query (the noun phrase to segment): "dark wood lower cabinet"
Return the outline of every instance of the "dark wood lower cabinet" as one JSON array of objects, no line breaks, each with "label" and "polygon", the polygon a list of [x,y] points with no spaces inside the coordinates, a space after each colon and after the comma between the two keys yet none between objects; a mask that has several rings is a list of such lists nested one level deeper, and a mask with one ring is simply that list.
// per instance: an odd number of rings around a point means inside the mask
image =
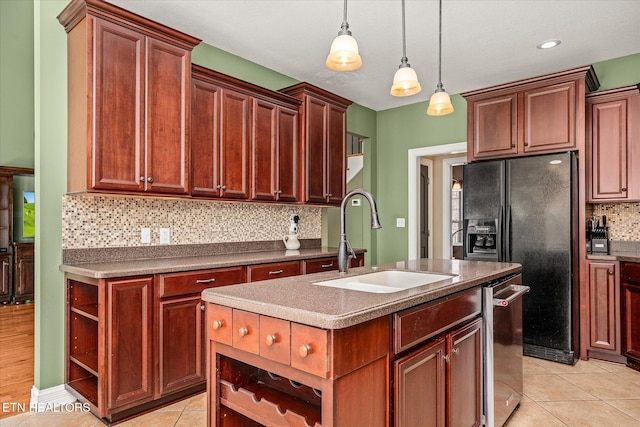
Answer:
[{"label": "dark wood lower cabinet", "polygon": [[622,350],[622,354],[627,357],[627,365],[637,370],[640,370],[640,263],[630,263],[624,262],[621,267],[622,285],[622,323],[623,327]]},{"label": "dark wood lower cabinet", "polygon": [[0,303],[5,304],[9,303],[11,301],[12,291],[12,257],[10,253],[2,253],[0,256]]},{"label": "dark wood lower cabinet", "polygon": [[624,358],[621,354],[621,339],[619,263],[615,261],[589,261],[589,301],[589,343],[587,349],[587,355],[594,358],[616,362],[624,362]]},{"label": "dark wood lower cabinet", "polygon": [[481,318],[472,323],[434,340],[395,362],[395,427],[466,426],[480,426],[482,421],[482,381]]},{"label": "dark wood lower cabinet", "polygon": [[446,397],[445,374],[445,360],[446,346],[445,339],[441,338],[395,362],[395,425],[405,427],[418,427],[445,426],[445,401]]},{"label": "dark wood lower cabinet", "polygon": [[34,271],[34,243],[14,243],[14,280],[13,301],[14,303],[30,301],[34,299],[35,292]]},{"label": "dark wood lower cabinet", "polygon": [[106,356],[107,366],[107,390],[108,406],[110,410],[136,405],[153,399],[152,327],[153,277],[136,277],[116,280],[110,280],[106,282],[107,301],[107,337]]},{"label": "dark wood lower cabinet", "polygon": [[204,316],[203,305],[199,294],[182,297],[174,298],[160,301],[158,307],[159,311],[158,328],[158,378],[156,390],[156,398],[172,392],[205,383],[205,355],[203,343],[204,339]]}]

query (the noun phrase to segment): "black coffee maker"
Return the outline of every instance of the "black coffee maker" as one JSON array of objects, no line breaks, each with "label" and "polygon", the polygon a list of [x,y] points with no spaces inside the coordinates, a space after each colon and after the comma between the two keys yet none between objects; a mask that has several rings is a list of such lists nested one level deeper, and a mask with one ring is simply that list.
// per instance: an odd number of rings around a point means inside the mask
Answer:
[{"label": "black coffee maker", "polygon": [[608,229],[606,216],[602,216],[602,225],[595,215],[587,221],[587,253],[600,253],[609,254],[610,250]]}]

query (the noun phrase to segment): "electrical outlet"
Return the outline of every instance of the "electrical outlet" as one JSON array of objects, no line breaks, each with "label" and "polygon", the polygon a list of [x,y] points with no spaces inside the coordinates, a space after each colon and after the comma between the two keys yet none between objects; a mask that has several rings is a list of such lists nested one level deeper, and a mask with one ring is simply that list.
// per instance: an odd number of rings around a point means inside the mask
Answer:
[{"label": "electrical outlet", "polygon": [[361,206],[361,199],[357,198],[353,198],[351,201],[351,206]]},{"label": "electrical outlet", "polygon": [[160,228],[160,244],[170,244],[170,228]]},{"label": "electrical outlet", "polygon": [[400,228],[404,228],[405,226],[405,218],[396,218],[396,227]]},{"label": "electrical outlet", "polygon": [[141,230],[141,243],[144,244],[150,244],[151,242],[151,232],[150,228],[143,227]]}]

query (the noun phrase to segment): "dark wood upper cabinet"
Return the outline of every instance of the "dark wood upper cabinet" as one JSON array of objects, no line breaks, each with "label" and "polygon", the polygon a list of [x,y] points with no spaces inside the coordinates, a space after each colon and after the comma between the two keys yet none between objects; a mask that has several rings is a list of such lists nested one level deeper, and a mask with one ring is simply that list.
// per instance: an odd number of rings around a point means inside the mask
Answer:
[{"label": "dark wood upper cabinet", "polygon": [[591,94],[587,95],[586,119],[587,123],[587,197],[589,202],[618,201],[630,202],[640,200],[640,89],[634,85]]},{"label": "dark wood upper cabinet", "polygon": [[192,69],[192,122],[191,126],[192,158],[192,196],[238,199],[297,201],[297,143],[298,139],[297,120],[299,101],[286,95],[277,93],[202,67],[194,65]]},{"label": "dark wood upper cabinet", "polygon": [[68,34],[69,123],[68,148],[68,192],[85,191],[148,192],[162,194],[189,194],[189,147],[188,134],[190,115],[190,77],[191,51],[199,40],[109,4],[96,0],[73,0],[58,17]]},{"label": "dark wood upper cabinet", "polygon": [[351,101],[306,83],[301,83],[279,91],[301,100],[302,104],[299,123],[300,133],[300,164],[301,168],[300,185],[302,197],[301,201],[305,203],[314,203],[330,205],[339,205],[346,193],[346,111]]},{"label": "dark wood upper cabinet", "polygon": [[251,146],[252,160],[252,185],[251,198],[255,200],[276,200],[294,202],[298,200],[298,178],[299,174],[298,141],[298,109],[285,108],[266,100],[254,99],[252,111],[252,142]]},{"label": "dark wood upper cabinet", "polygon": [[467,100],[468,112],[467,122],[468,142],[467,156],[469,161],[576,150],[581,149],[584,124],[584,93],[589,90],[596,90],[599,84],[592,67],[588,66],[552,74],[505,84],[461,94]]}]

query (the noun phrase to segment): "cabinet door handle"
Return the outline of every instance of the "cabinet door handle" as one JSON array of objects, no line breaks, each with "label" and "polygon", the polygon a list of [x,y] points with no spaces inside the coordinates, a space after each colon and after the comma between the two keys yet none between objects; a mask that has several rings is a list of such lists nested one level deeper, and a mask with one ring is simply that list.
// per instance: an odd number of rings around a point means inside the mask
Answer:
[{"label": "cabinet door handle", "polygon": [[201,311],[205,311],[206,309],[205,305],[204,304],[200,306]]},{"label": "cabinet door handle", "polygon": [[323,263],[322,268],[329,268],[333,267],[333,262],[332,262],[328,264],[324,264]]},{"label": "cabinet door handle", "polygon": [[238,329],[238,334],[240,337],[244,337],[248,335],[249,333],[249,331],[247,327],[242,327]]},{"label": "cabinet door handle", "polygon": [[283,273],[283,272],[282,268],[281,270],[271,271],[267,274],[272,275],[277,275]]},{"label": "cabinet door handle", "polygon": [[608,273],[610,275],[614,275],[614,271],[613,270],[609,270]]},{"label": "cabinet door handle", "polygon": [[271,334],[266,336],[265,342],[267,346],[271,346],[276,343],[278,342],[277,335],[273,334]]},{"label": "cabinet door handle", "polygon": [[460,351],[460,349],[458,348],[452,348],[452,350],[451,350],[454,355],[459,355]]},{"label": "cabinet door handle", "polygon": [[220,190],[218,189],[221,189],[222,186],[221,185],[217,185],[216,188],[216,189]]},{"label": "cabinet door handle", "polygon": [[147,180],[147,182],[152,183],[154,181],[152,177],[148,177]]},{"label": "cabinet door handle", "polygon": [[511,148],[515,148],[516,146],[516,144],[511,144]]},{"label": "cabinet door handle", "polygon": [[215,282],[216,279],[215,278],[212,278],[208,279],[202,279],[196,280],[196,283],[202,284],[206,283],[210,283]]},{"label": "cabinet door handle", "polygon": [[443,356],[443,360],[444,358],[445,362],[449,362],[450,360],[450,355],[448,354],[444,355]]},{"label": "cabinet door handle", "polygon": [[313,350],[311,346],[312,345],[306,344],[301,345],[298,350],[299,355],[303,358],[305,358],[314,351]]},{"label": "cabinet door handle", "polygon": [[144,182],[145,181],[145,177],[144,176],[140,176],[139,180],[140,182]]},{"label": "cabinet door handle", "polygon": [[213,329],[216,330],[221,329],[224,325],[224,321],[222,320],[214,320],[212,323]]},{"label": "cabinet door handle", "polygon": [[620,189],[622,190],[621,191],[625,192],[628,190],[626,189],[628,188],[624,187]]},{"label": "cabinet door handle", "polygon": [[5,293],[9,283],[5,284],[5,271],[7,266],[9,265],[7,261],[3,260],[2,263],[2,286],[1,288],[3,293]]},{"label": "cabinet door handle", "polygon": [[222,185],[222,190],[226,190],[227,188],[227,186],[226,185]]}]

